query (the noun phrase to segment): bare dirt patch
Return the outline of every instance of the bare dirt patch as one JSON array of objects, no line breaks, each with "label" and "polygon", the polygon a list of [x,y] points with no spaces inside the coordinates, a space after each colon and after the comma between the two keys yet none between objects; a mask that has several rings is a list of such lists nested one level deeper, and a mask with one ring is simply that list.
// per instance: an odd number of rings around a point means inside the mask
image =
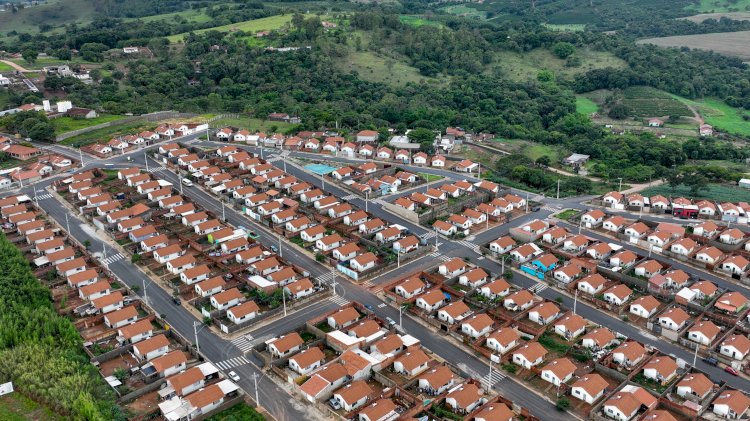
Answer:
[{"label": "bare dirt patch", "polygon": [[750,61],[750,35],[750,31],[738,31],[740,32],[718,33],[665,37],[644,39],[636,42],[643,44],[652,44],[664,47],[687,47],[696,49],[707,50],[726,55],[738,57],[745,61]]}]

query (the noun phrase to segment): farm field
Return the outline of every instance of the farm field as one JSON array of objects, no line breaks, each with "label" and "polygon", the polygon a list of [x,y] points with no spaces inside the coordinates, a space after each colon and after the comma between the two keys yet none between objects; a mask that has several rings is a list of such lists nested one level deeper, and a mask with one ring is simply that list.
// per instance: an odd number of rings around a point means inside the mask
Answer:
[{"label": "farm field", "polygon": [[0,419],[7,421],[23,421],[27,420],[44,421],[54,421],[63,420],[63,418],[57,415],[47,408],[37,403],[16,391],[10,394],[0,397]]},{"label": "farm field", "polygon": [[697,23],[701,23],[706,20],[711,19],[719,20],[722,18],[726,18],[734,20],[750,20],[750,12],[728,12],[726,13],[704,13],[686,17],[679,19],[689,20]]},{"label": "farm field", "polygon": [[59,117],[51,120],[57,134],[64,133],[100,124],[125,118],[125,116],[113,115],[101,115],[92,119],[77,119],[70,117]]},{"label": "farm field", "polygon": [[692,195],[688,186],[680,185],[674,190],[668,185],[662,185],[648,188],[640,192],[642,194],[646,196],[661,195],[668,197],[674,197],[681,196],[696,199],[704,199],[722,202],[729,201],[733,202],[744,201],[750,201],[750,190],[743,189],[735,186],[731,186],[720,184],[709,184],[708,190],[702,190],[696,195]]},{"label": "farm field", "polygon": [[686,7],[685,9],[704,13],[723,12],[742,11],[746,11],[750,10],[750,0],[700,0],[697,4]]},{"label": "farm field", "polygon": [[[289,15],[278,15],[226,25],[209,28],[195,31],[198,34],[210,31],[230,32],[233,31],[256,32],[266,30],[274,30],[282,27],[291,21],[292,15],[288,14]],[[168,36],[167,39],[172,43],[178,43],[182,41],[187,34],[187,33]]]},{"label": "farm field", "polygon": [[543,23],[542,26],[552,30],[558,31],[577,32],[584,31],[586,24],[555,24]]},{"label": "farm field", "polygon": [[582,114],[589,115],[593,113],[596,113],[599,109],[598,105],[590,99],[583,96],[576,96],[576,111]]},{"label": "farm field", "polygon": [[577,74],[586,72],[590,70],[609,67],[622,68],[626,66],[625,62],[609,53],[585,49],[581,49],[575,53],[581,58],[582,64],[577,67],[566,67],[566,60],[560,59],[555,56],[548,50],[539,48],[522,54],[508,51],[497,53],[494,61],[490,66],[502,70],[510,79],[521,81],[536,78],[538,72],[542,70],[549,70],[555,73],[556,77],[566,79],[571,78]]},{"label": "farm field", "polygon": [[624,90],[622,103],[630,109],[632,115],[640,117],[657,117],[674,115],[677,116],[690,116],[693,114],[686,105],[680,101],[674,98],[671,94],[650,87],[640,86],[638,87],[631,87]]},{"label": "farm field", "polygon": [[14,31],[21,32],[39,33],[39,24],[44,23],[54,26],[71,23],[87,23],[93,20],[95,12],[93,5],[96,0],[51,0],[46,4],[25,8],[20,10],[16,13],[5,12],[0,14],[0,28],[2,28],[2,33],[0,39],[5,38],[7,33]]},{"label": "farm field", "polygon": [[703,50],[708,50],[725,55],[737,57],[745,61],[750,61],[750,50],[747,45],[750,45],[750,31],[737,31],[739,32],[715,33],[664,37],[643,39],[636,42],[640,44],[652,44],[664,47],[685,47]]},{"label": "farm field", "polygon": [[173,20],[181,18],[198,23],[204,23],[209,21],[213,18],[205,14],[205,9],[190,9],[184,11],[136,18],[128,18],[124,20],[132,21],[139,20],[145,22],[151,22],[163,20]]}]

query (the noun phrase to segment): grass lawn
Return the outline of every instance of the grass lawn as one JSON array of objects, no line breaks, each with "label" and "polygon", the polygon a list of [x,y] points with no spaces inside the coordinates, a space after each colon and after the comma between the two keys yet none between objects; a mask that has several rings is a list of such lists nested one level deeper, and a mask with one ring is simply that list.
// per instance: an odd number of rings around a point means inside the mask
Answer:
[{"label": "grass lawn", "polygon": [[440,180],[444,177],[437,175],[425,173],[418,173],[417,175],[425,179],[427,183]]},{"label": "grass lawn", "polygon": [[674,190],[668,185],[664,185],[647,188],[639,193],[646,196],[661,195],[668,197],[676,197],[681,196],[696,199],[703,199],[723,202],[727,201],[736,202],[743,201],[747,202],[750,201],[750,190],[743,189],[736,186],[732,186],[720,184],[709,184],[708,190],[703,190],[694,196],[687,186],[681,185]]},{"label": "grass lawn", "polygon": [[47,2],[47,4],[24,8],[15,13],[5,12],[0,14],[0,28],[2,28],[2,35],[0,35],[0,39],[7,39],[6,34],[12,31],[38,33],[40,23],[46,23],[54,26],[77,22],[81,23],[86,22],[90,22],[93,18],[96,12],[92,6],[97,0],[60,0],[56,1],[52,0]]},{"label": "grass lawn", "polygon": [[227,409],[208,418],[206,421],[232,421],[236,420],[251,421],[261,421],[266,419],[251,407],[244,403],[239,403]]},{"label": "grass lawn", "polygon": [[10,394],[0,397],[0,419],[7,421],[23,421],[27,420],[48,421],[52,421],[63,420],[64,418],[57,415],[49,409],[37,403],[16,391]]},{"label": "grass lawn", "polygon": [[578,213],[580,211],[573,209],[567,209],[557,214],[556,217],[563,220],[567,220]]},{"label": "grass lawn", "polygon": [[55,57],[39,57],[34,63],[30,63],[23,59],[22,58],[9,60],[15,63],[28,69],[40,69],[46,66],[66,64],[68,65],[79,64],[92,64],[93,62],[86,61],[80,58],[76,58],[72,60],[62,60]]},{"label": "grass lawn", "polygon": [[56,133],[60,134],[100,124],[125,118],[125,116],[113,115],[102,115],[91,119],[77,119],[70,117],[61,117],[50,120],[55,128]]},{"label": "grass lawn", "polygon": [[1,62],[0,63],[0,72],[11,72],[15,70],[13,67],[5,63]]},{"label": "grass lawn", "polygon": [[[228,32],[232,31],[257,32],[265,30],[274,30],[282,27],[291,21],[292,14],[288,14],[286,15],[279,15],[258,19],[241,22],[233,24],[214,27],[195,31],[196,34],[212,31]],[[171,43],[177,43],[182,41],[187,34],[188,33],[183,33],[167,37]]]},{"label": "grass lawn", "polygon": [[481,11],[463,4],[456,4],[458,5],[447,6],[440,9],[447,13],[460,16],[465,17],[476,19],[486,19],[487,15],[485,11]]},{"label": "grass lawn", "polygon": [[1,160],[0,158],[0,169],[7,169],[21,166],[25,163],[24,162],[13,158],[11,158],[3,153],[3,156]]},{"label": "grass lawn", "polygon": [[675,99],[687,105],[691,105],[697,109],[704,119],[706,123],[721,131],[746,136],[750,136],[750,121],[744,120],[743,115],[750,115],[750,112],[732,107],[717,99],[709,98],[701,100],[691,100],[675,95],[669,94]]},{"label": "grass lawn", "polygon": [[492,146],[498,147],[509,152],[513,152],[522,154],[533,160],[535,160],[542,156],[548,156],[551,160],[552,163],[557,163],[562,159],[563,155],[568,153],[561,148],[557,146],[541,144],[523,140],[511,139],[503,139],[501,140],[497,139],[494,141],[498,144]]},{"label": "grass lawn", "polygon": [[188,21],[199,23],[204,23],[209,21],[213,18],[205,14],[205,9],[190,9],[184,11],[136,18],[127,18],[126,21],[131,21],[138,20],[146,22],[153,22],[163,20],[167,20],[171,21],[182,18],[186,19]]},{"label": "grass lawn", "polygon": [[264,120],[246,117],[247,118],[220,118],[210,123],[212,128],[220,128],[228,126],[242,129],[246,129],[252,132],[259,131],[269,132],[278,131],[282,131],[282,132],[295,126],[294,124],[287,123],[283,122]]},{"label": "grass lawn", "polygon": [[442,23],[426,19],[420,16],[410,15],[400,15],[399,20],[403,23],[414,26],[422,26],[426,25],[438,27],[442,27]]},{"label": "grass lawn", "polygon": [[599,107],[595,102],[588,98],[578,95],[576,97],[576,111],[582,114],[589,115],[598,111]]}]

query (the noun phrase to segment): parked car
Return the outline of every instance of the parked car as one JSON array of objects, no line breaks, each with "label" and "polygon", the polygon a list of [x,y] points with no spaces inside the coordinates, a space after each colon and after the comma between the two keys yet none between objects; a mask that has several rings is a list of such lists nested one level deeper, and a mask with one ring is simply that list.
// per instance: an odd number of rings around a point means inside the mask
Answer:
[{"label": "parked car", "polygon": [[739,374],[735,369],[730,366],[726,366],[728,367],[725,367],[724,371],[734,376],[738,376]]},{"label": "parked car", "polygon": [[230,371],[228,374],[229,378],[232,380],[236,382],[240,381],[240,378],[238,374],[234,371]]},{"label": "parked car", "polygon": [[389,325],[393,326],[397,324],[396,321],[389,317],[386,317],[386,320]]},{"label": "parked car", "polygon": [[189,179],[188,178],[184,178],[182,180],[182,184],[185,186],[189,186],[187,187],[193,186],[193,182]]},{"label": "parked car", "polygon": [[370,304],[365,304],[366,309],[370,310],[370,311],[374,312],[375,310],[374,306],[373,306]]},{"label": "parked car", "polygon": [[179,297],[175,296],[172,299],[173,303],[176,305],[181,305],[181,302]]},{"label": "parked car", "polygon": [[712,357],[705,357],[707,358],[703,358],[702,361],[707,364],[712,366],[716,366],[718,365],[718,361],[716,358]]}]

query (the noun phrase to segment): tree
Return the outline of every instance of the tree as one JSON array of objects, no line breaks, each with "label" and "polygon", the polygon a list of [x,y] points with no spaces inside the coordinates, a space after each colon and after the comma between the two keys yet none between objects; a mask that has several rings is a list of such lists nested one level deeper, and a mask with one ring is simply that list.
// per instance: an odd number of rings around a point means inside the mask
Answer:
[{"label": "tree", "polygon": [[564,59],[572,55],[577,50],[573,44],[566,42],[556,42],[552,47],[552,51],[555,55],[561,59]]},{"label": "tree", "polygon": [[38,122],[31,127],[27,132],[27,136],[34,140],[43,141],[49,141],[55,139],[55,131],[54,127],[48,122]]},{"label": "tree", "polygon": [[610,109],[608,116],[614,119],[618,119],[619,120],[624,119],[629,116],[629,111],[627,107],[620,103],[618,103],[613,105]]},{"label": "tree", "polygon": [[560,397],[559,397],[556,403],[556,408],[561,411],[563,411],[567,410],[570,406],[570,402],[567,397],[563,396],[562,396]]},{"label": "tree", "polygon": [[542,70],[537,73],[537,80],[540,82],[553,82],[555,79],[554,73],[552,71],[548,70]]},{"label": "tree", "polygon": [[84,240],[83,244],[86,249],[88,250],[90,248],[91,244],[90,240]]},{"label": "tree", "polygon": [[142,259],[142,258],[141,254],[137,253],[133,253],[131,257],[131,263],[137,263],[141,261]]},{"label": "tree", "polygon": [[694,196],[698,194],[701,190],[708,190],[709,181],[707,177],[701,174],[690,174],[684,178],[684,184],[690,187],[691,194]]},{"label": "tree", "polygon": [[31,64],[35,63],[39,54],[37,50],[33,48],[27,48],[22,51],[22,56],[25,61]]},{"label": "tree", "polygon": [[436,137],[436,133],[430,129],[424,128],[416,128],[408,133],[407,137],[412,143],[416,143],[420,144],[420,150],[427,152],[431,152],[433,149],[434,141]]},{"label": "tree", "polygon": [[538,157],[535,162],[538,166],[543,167],[547,167],[551,164],[551,160],[549,156],[545,155],[541,155],[543,156]]}]

